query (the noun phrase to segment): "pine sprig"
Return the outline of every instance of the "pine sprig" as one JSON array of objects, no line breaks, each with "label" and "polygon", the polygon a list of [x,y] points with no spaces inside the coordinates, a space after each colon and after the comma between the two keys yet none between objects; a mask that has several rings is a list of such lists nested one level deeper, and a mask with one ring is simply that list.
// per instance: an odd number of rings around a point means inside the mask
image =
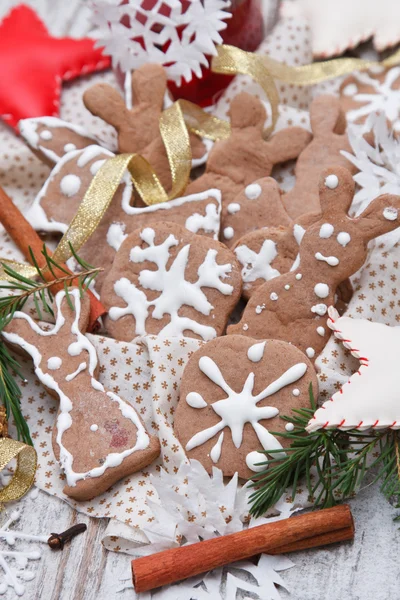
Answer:
[{"label": "pine sprig", "polygon": [[[381,482],[381,490],[388,499],[395,497],[400,500],[400,452],[398,431],[374,431],[367,433],[354,430],[343,432],[337,429],[329,430],[322,429],[308,434],[305,428],[316,410],[315,400],[310,386],[310,408],[293,410],[294,416],[281,418],[294,424],[295,428],[292,433],[270,432],[290,441],[290,447],[285,449],[286,456],[268,459],[258,464],[265,465],[265,469],[253,478],[251,485],[256,490],[249,496],[251,514],[257,517],[262,515],[292,488],[292,501],[295,500],[299,479],[306,481],[309,497],[315,507],[325,508],[333,506],[342,498],[352,496],[362,482],[367,470],[375,468],[379,471],[374,480]],[[282,450],[270,450],[268,454],[278,453]],[[373,458],[375,451],[377,455]]]},{"label": "pine sprig", "polygon": [[[63,266],[56,263],[48,253],[44,244],[42,252],[45,259],[45,266],[41,268],[38,264],[33,252],[29,249],[32,262],[37,272],[36,280],[28,279],[16,271],[7,263],[0,264],[10,281],[6,283],[0,284],[0,290],[6,290],[8,295],[0,298],[0,400],[6,408],[7,419],[13,417],[17,432],[18,439],[32,445],[29,428],[23,416],[20,403],[22,394],[17,382],[17,378],[23,379],[18,362],[10,353],[1,338],[1,332],[11,320],[17,311],[21,311],[29,298],[33,299],[36,311],[40,320],[43,320],[43,313],[53,315],[52,303],[54,298],[50,288],[55,284],[63,284],[70,307],[74,309],[68,290],[68,284],[76,279],[81,295],[88,288],[95,277],[102,269],[92,267],[79,257],[71,246],[70,247],[73,256],[82,270],[78,273],[69,273]],[[48,283],[44,275],[45,270],[49,270],[56,279]],[[55,277],[55,269],[66,274],[60,277]]]}]

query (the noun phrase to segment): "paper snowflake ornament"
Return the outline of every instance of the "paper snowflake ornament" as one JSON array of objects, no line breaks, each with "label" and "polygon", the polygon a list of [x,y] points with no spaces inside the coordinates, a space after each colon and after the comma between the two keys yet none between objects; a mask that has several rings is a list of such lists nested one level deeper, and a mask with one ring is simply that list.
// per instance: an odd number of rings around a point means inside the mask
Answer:
[{"label": "paper snowflake ornament", "polygon": [[93,22],[95,29],[94,34],[98,39],[99,46],[104,46],[104,52],[112,57],[113,67],[120,67],[123,72],[134,70],[146,63],[158,63],[165,67],[169,79],[181,86],[182,80],[191,81],[193,73],[200,78],[202,74],[202,67],[208,67],[209,63],[207,55],[216,55],[216,45],[223,42],[220,32],[227,27],[226,20],[232,16],[226,9],[231,5],[229,0],[189,0],[185,3],[178,0],[157,0],[151,10],[143,8],[143,0],[128,0],[124,5],[118,0],[94,0],[93,5],[94,9]]},{"label": "paper snowflake ornament", "polygon": [[359,370],[352,375],[346,384],[316,411],[307,428],[308,432],[324,429],[338,428],[342,430],[357,429],[361,431],[378,428],[400,429],[400,373],[399,369],[400,339],[400,327],[391,327],[380,323],[340,316],[334,308],[330,306],[328,324],[334,334],[360,363]]}]

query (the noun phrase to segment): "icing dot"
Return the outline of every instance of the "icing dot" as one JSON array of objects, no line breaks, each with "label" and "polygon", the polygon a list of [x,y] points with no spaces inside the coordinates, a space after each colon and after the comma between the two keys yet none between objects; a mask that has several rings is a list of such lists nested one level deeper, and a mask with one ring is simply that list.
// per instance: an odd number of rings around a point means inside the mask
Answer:
[{"label": "icing dot", "polygon": [[248,349],[247,356],[250,361],[254,362],[258,362],[262,359],[264,352],[266,341],[262,342],[260,342],[253,345]]},{"label": "icing dot", "polygon": [[319,251],[314,255],[317,260],[326,262],[329,266],[337,266],[340,262],[338,258],[334,256],[326,256],[322,255]]},{"label": "icing dot", "polygon": [[311,347],[310,347],[306,349],[306,353],[309,358],[313,358],[315,355],[315,350]]},{"label": "icing dot", "polygon": [[98,426],[97,424],[93,424],[90,426],[90,430],[94,432],[96,432],[98,430]]},{"label": "icing dot", "polygon": [[199,393],[195,392],[190,392],[186,397],[186,401],[188,405],[194,408],[203,408],[207,406],[207,404]]},{"label": "icing dot", "polygon": [[390,221],[394,221],[397,219],[398,215],[398,211],[396,208],[392,207],[386,207],[383,211],[383,215],[385,219]]},{"label": "icing dot", "polygon": [[264,464],[262,466],[256,463],[265,462],[267,459],[262,453],[255,451],[246,454],[246,464],[251,471],[256,472],[260,472],[266,469],[268,465]]},{"label": "icing dot", "polygon": [[75,144],[71,143],[67,143],[64,147],[64,151],[67,152],[73,151],[77,149],[76,148]]},{"label": "icing dot", "polygon": [[301,280],[302,278],[302,274],[298,273],[300,274],[296,274],[295,278],[297,279],[295,280]]},{"label": "icing dot", "polygon": [[62,364],[62,360],[60,357],[54,356],[55,357],[50,357],[47,362],[47,365],[48,369],[52,370],[56,370],[60,368]]},{"label": "icing dot", "polygon": [[346,232],[340,232],[337,236],[337,242],[344,247],[350,242],[351,238],[350,234],[349,234]]},{"label": "icing dot", "polygon": [[332,174],[330,175],[328,175],[325,179],[325,185],[330,189],[336,189],[339,183],[338,177],[336,175]]},{"label": "icing dot", "polygon": [[53,138],[53,134],[48,130],[42,130],[40,133],[40,137],[45,140],[50,140]]},{"label": "icing dot", "polygon": [[247,331],[249,327],[247,323],[246,322],[243,326],[243,330],[246,331]]},{"label": "icing dot", "polygon": [[296,397],[300,395],[300,390],[296,388],[295,387],[292,391],[292,395]]},{"label": "icing dot", "polygon": [[234,229],[231,227],[226,227],[223,231],[224,238],[227,239],[232,239],[232,238],[234,235]]},{"label": "icing dot", "polygon": [[63,194],[69,197],[73,196],[78,192],[80,188],[81,182],[80,178],[77,175],[71,174],[64,176],[61,180],[60,185],[60,189]]},{"label": "icing dot", "polygon": [[285,290],[289,290],[290,289],[290,285],[288,284],[287,283],[284,287]]},{"label": "icing dot", "polygon": [[327,284],[323,283],[319,283],[315,285],[314,290],[315,294],[320,298],[325,298],[329,296],[329,287]]},{"label": "icing dot", "polygon": [[285,428],[285,429],[287,432],[291,432],[293,431],[295,427],[293,423],[286,423]]},{"label": "icing dot", "polygon": [[321,238],[327,239],[328,238],[333,234],[334,230],[334,228],[332,224],[328,223],[324,223],[321,227],[320,229],[319,236]]},{"label": "icing dot", "polygon": [[258,184],[249,184],[245,189],[245,193],[246,197],[250,200],[254,200],[258,198],[260,195],[262,191],[261,186]]},{"label": "icing dot", "polygon": [[352,96],[356,94],[358,90],[357,85],[354,83],[350,83],[343,88],[343,94],[346,96]]},{"label": "icing dot", "polygon": [[278,294],[277,294],[274,292],[273,291],[270,295],[270,299],[273,301],[279,300],[278,299]]},{"label": "icing dot", "polygon": [[316,328],[318,329],[316,330],[319,335],[323,337],[325,335],[325,331],[324,327],[320,326]]},{"label": "icing dot", "polygon": [[258,305],[255,310],[256,314],[261,314],[261,313],[265,308],[265,304],[261,305]]},{"label": "icing dot", "polygon": [[227,208],[228,213],[230,214],[234,214],[240,211],[241,207],[239,203],[230,203]]},{"label": "icing dot", "polygon": [[322,303],[312,306],[311,311],[312,312],[317,314],[320,316],[321,316],[325,315],[327,311],[327,307],[326,304],[323,304]]}]

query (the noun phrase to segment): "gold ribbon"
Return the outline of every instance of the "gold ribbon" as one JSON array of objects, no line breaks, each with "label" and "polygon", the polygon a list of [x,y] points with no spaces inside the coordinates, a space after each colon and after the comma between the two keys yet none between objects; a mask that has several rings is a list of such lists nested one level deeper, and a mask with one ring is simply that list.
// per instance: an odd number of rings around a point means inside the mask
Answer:
[{"label": "gold ribbon", "polygon": [[215,141],[219,139],[225,139],[229,137],[231,129],[228,122],[218,118],[213,115],[208,113],[195,104],[189,101],[181,99],[178,102],[181,108],[187,128],[194,133],[201,137]]},{"label": "gold ribbon", "polygon": [[3,267],[1,265],[3,264],[8,266],[19,274],[29,279],[33,279],[37,275],[37,271],[35,267],[26,264],[11,260],[5,259],[0,259],[0,281],[15,282],[14,278],[6,274]]},{"label": "gold ribbon", "polygon": [[37,455],[35,449],[32,447],[10,438],[0,438],[0,471],[4,469],[13,458],[17,458],[17,464],[16,469],[9,484],[0,490],[0,503],[3,503],[17,500],[23,496],[33,485],[37,462]]}]

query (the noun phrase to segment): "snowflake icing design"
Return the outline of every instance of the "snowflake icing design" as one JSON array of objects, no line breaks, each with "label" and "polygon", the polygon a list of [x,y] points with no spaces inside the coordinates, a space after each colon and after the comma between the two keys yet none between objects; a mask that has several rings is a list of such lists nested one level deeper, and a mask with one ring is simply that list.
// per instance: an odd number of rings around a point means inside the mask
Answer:
[{"label": "snowflake icing design", "polygon": [[[187,443],[186,450],[191,450],[208,441],[226,427],[230,429],[233,442],[236,448],[240,448],[242,442],[244,426],[247,422],[251,424],[264,450],[279,450],[283,448],[279,442],[259,421],[276,417],[280,413],[277,408],[271,406],[257,407],[258,402],[273,395],[284,387],[300,379],[307,370],[307,365],[303,363],[298,363],[289,368],[277,379],[272,382],[262,391],[258,395],[253,395],[255,376],[253,372],[248,375],[241,392],[237,393],[228,385],[216,363],[210,357],[204,356],[199,359],[199,368],[206,376],[226,393],[227,398],[213,402],[211,406],[221,420],[215,425],[194,435]],[[194,408],[204,408],[208,405],[202,396],[196,392],[190,392],[186,398],[186,402]],[[216,447],[222,445],[223,437],[219,438]],[[217,453],[215,446],[211,451],[210,456]],[[279,457],[280,453],[274,454],[275,457]]]},{"label": "snowflake icing design", "polygon": [[351,95],[353,100],[363,104],[358,108],[348,111],[347,116],[349,121],[354,122],[361,118],[369,115],[375,112],[382,112],[393,124],[394,130],[400,131],[400,89],[393,89],[392,86],[400,76],[400,67],[396,67],[389,70],[386,74],[383,83],[365,73],[358,73],[354,75],[355,79],[361,83],[372,87],[376,91],[372,93],[351,93],[353,89],[354,84],[350,84],[344,88],[343,93]]},{"label": "snowflake icing design", "polygon": [[146,334],[146,320],[149,315],[149,309],[153,306],[152,319],[162,319],[166,314],[170,314],[170,322],[161,330],[160,335],[171,336],[182,336],[185,330],[190,330],[207,340],[213,339],[217,334],[213,327],[201,324],[190,318],[181,316],[177,313],[183,305],[190,306],[203,315],[209,316],[214,307],[209,301],[201,288],[205,287],[217,289],[221,294],[230,295],[233,291],[233,286],[220,280],[229,275],[232,269],[232,264],[219,265],[216,261],[217,250],[209,249],[203,262],[198,269],[198,280],[194,283],[185,280],[185,272],[189,257],[190,243],[183,246],[168,269],[167,264],[170,258],[169,248],[179,245],[178,241],[172,233],[159,245],[154,244],[155,232],[153,228],[144,228],[140,233],[140,237],[149,247],[143,249],[139,246],[133,247],[130,252],[130,260],[135,263],[149,261],[156,264],[158,270],[152,271],[145,269],[139,274],[139,284],[145,289],[160,292],[159,296],[153,301],[148,300],[144,292],[126,278],[119,279],[114,285],[114,290],[126,303],[126,308],[112,307],[109,311],[109,316],[113,321],[131,313],[135,319],[136,335],[142,335]]},{"label": "snowflake icing design", "polygon": [[135,69],[148,62],[161,64],[165,66],[169,79],[173,80],[177,85],[181,85],[183,79],[188,82],[192,79],[192,73],[201,78],[201,69],[208,66],[206,55],[216,55],[216,45],[223,42],[220,32],[226,28],[226,20],[232,16],[226,10],[230,5],[230,0],[188,0],[188,4],[177,0],[157,0],[151,10],[144,9],[142,0],[130,0],[125,4],[120,4],[120,0],[94,0],[93,5],[94,9],[93,22],[96,28],[95,33],[99,43],[112,58],[114,66],[119,66],[124,72]]}]

